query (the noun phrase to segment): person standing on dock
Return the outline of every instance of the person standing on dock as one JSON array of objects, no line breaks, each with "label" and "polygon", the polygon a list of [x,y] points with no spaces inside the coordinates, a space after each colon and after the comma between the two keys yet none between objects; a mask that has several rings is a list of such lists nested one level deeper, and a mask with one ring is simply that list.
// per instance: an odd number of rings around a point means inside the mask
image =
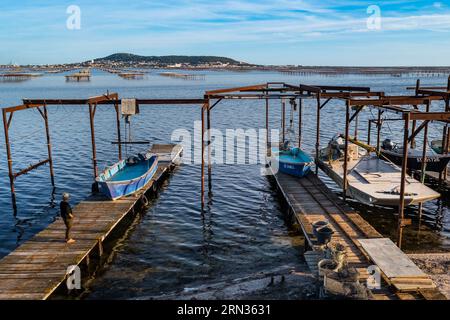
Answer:
[{"label": "person standing on dock", "polygon": [[62,201],[60,203],[60,213],[66,227],[65,239],[68,244],[74,243],[76,241],[70,237],[70,233],[72,226],[73,220],[73,216],[72,209],[69,203],[70,195],[67,193],[63,193],[62,197]]}]

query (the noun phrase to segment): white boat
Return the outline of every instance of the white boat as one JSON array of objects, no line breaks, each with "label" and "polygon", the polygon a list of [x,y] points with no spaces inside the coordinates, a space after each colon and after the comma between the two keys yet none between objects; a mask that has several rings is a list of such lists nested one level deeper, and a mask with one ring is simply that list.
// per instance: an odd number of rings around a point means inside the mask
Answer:
[{"label": "white boat", "polygon": [[[365,153],[367,154],[360,153],[357,145],[349,143],[349,155],[347,181],[348,181],[347,196],[348,196],[358,201],[369,205],[392,206],[399,206],[400,198],[401,168],[386,160],[380,158],[375,154]],[[335,137],[330,143],[328,147],[321,150],[319,156],[319,164],[322,169],[331,178],[341,187],[343,186],[344,168],[344,150],[343,139],[339,137]],[[407,176],[405,188],[405,204],[406,206],[419,204],[439,198],[440,194],[424,185],[414,178]]]}]

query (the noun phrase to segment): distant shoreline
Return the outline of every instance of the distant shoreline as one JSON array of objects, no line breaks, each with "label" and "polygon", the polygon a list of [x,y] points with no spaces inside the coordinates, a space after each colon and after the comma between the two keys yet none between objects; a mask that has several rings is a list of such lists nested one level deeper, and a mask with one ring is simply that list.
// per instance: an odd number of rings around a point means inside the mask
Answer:
[{"label": "distant shoreline", "polygon": [[24,69],[26,69],[31,72],[39,71],[49,73],[57,73],[68,72],[81,69],[98,69],[112,73],[119,73],[139,70],[146,71],[155,69],[201,71],[235,71],[239,72],[260,71],[278,72],[289,75],[343,75],[348,74],[401,76],[406,74],[423,75],[435,75],[450,74],[450,66],[316,66],[294,65],[261,65],[240,61],[227,57],[202,55],[198,56],[177,55],[155,56],[146,56],[127,53],[115,53],[108,56],[91,60],[85,62],[47,65],[6,65],[0,65],[0,68],[15,72],[19,72]]},{"label": "distant shoreline", "polygon": [[159,69],[174,70],[203,71],[225,71],[248,72],[255,71],[278,72],[282,74],[297,76],[308,75],[388,75],[401,77],[402,75],[433,76],[450,75],[450,66],[434,67],[354,67],[326,66],[259,66],[255,65],[237,66],[233,65],[229,66],[182,66],[178,67],[160,66],[150,66],[139,64],[130,63],[122,64],[111,64],[107,63],[97,64],[81,63],[83,64],[33,65],[14,66],[8,65],[0,65],[1,72],[44,72],[49,74],[67,72],[88,68],[106,71],[116,70],[116,71],[139,70],[161,70]]}]

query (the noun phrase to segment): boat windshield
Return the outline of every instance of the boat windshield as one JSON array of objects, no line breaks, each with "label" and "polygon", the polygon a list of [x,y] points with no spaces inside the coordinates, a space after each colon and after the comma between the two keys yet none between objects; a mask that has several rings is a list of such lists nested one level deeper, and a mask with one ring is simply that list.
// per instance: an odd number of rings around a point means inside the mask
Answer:
[{"label": "boat windshield", "polygon": [[365,158],[356,165],[354,169],[359,171],[361,173],[373,174],[376,173],[395,173],[400,172],[399,168],[396,166],[390,163],[376,157],[372,157],[368,158]]}]

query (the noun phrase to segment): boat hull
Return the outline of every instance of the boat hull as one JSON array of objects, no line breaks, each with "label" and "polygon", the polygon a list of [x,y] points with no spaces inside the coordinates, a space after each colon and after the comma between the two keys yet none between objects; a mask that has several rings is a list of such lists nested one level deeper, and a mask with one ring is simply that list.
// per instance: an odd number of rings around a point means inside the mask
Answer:
[{"label": "boat hull", "polygon": [[[426,157],[426,171],[437,172],[443,172],[447,166],[450,161],[450,156],[436,155],[428,154]],[[422,170],[422,156],[414,155],[409,155],[407,163],[408,169],[413,170]],[[382,154],[387,158],[393,162],[398,165],[402,165],[403,155],[393,151],[381,150]]]},{"label": "boat hull", "polygon": [[[368,205],[372,205],[390,207],[397,207],[400,205],[400,201],[398,197],[394,197],[389,199],[385,198],[376,198],[371,195],[360,190],[350,185],[347,195],[352,198],[364,204]],[[404,201],[405,206],[409,206],[418,205],[418,204],[433,200],[439,197],[435,196],[419,197],[416,196],[412,197],[408,196],[405,196]]]},{"label": "boat hull", "polygon": [[[387,195],[387,194],[372,192],[375,186],[371,187],[370,186],[364,187],[360,184],[359,187],[354,186],[350,181],[345,195],[357,201],[367,205],[371,205],[391,207],[398,207],[400,203],[399,195]],[[406,195],[404,200],[405,206],[415,205],[436,199],[440,196],[439,194],[434,192],[430,189],[429,191],[420,195],[416,195],[412,196]],[[319,160],[319,166],[341,189],[343,186],[343,179],[342,174],[335,171],[327,163],[322,160]]]},{"label": "boat hull", "polygon": [[[300,154],[298,158],[292,157],[286,152],[280,151],[274,148],[272,151],[272,161],[278,161],[278,171],[282,173],[294,176],[301,178],[307,175],[311,171],[311,167],[313,163],[313,159],[307,154],[300,150],[299,152]],[[279,157],[281,153],[282,157]]]},{"label": "boat hull", "polygon": [[435,140],[431,142],[431,147],[435,152],[439,154],[443,154],[443,145],[442,140]]},{"label": "boat hull", "polygon": [[127,180],[119,181],[109,181],[111,180],[102,181],[102,179],[98,179],[96,180],[99,187],[99,191],[107,197],[112,200],[116,200],[121,198],[127,196],[131,195],[137,192],[147,185],[154,176],[156,172],[158,165],[158,159],[156,156],[152,158],[154,159],[147,160],[152,162],[148,170],[142,175],[136,178]]},{"label": "boat hull", "polygon": [[279,171],[286,174],[299,177],[303,177],[307,175],[311,170],[311,165],[309,164],[293,164],[280,162],[279,165]]}]

